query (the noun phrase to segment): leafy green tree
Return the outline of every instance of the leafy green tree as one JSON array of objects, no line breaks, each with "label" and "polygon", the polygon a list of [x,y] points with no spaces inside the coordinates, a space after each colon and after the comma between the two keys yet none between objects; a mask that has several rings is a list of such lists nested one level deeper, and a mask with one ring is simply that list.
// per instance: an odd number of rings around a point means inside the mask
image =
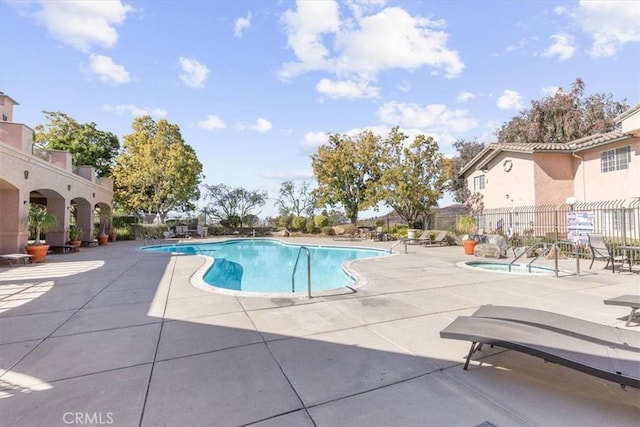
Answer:
[{"label": "leafy green tree", "polygon": [[310,188],[311,182],[302,182],[298,185],[292,181],[283,181],[281,185],[278,198],[275,203],[276,207],[278,207],[281,215],[286,215],[291,214],[295,216],[300,216],[304,215],[311,216],[315,210],[317,201]]},{"label": "leafy green tree", "polygon": [[446,183],[445,190],[449,191],[453,196],[453,200],[459,203],[464,203],[467,198],[465,190],[465,181],[460,177],[460,173],[463,167],[485,148],[485,144],[479,142],[475,139],[471,140],[459,139],[452,144],[457,151],[457,156],[443,159],[444,175],[446,179]]},{"label": "leafy green tree", "polygon": [[325,209],[320,213],[328,218],[328,225],[334,225],[343,224],[347,222],[348,220],[345,215],[343,211],[335,209],[328,211]]},{"label": "leafy green tree", "polygon": [[611,94],[598,93],[584,97],[585,82],[578,77],[573,83],[570,91],[558,90],[554,95],[531,101],[531,108],[523,111],[517,116],[505,123],[497,132],[498,142],[551,143],[566,143],[590,135],[612,131],[616,129],[614,118],[624,111],[629,108],[625,101],[614,101]]},{"label": "leafy green tree", "polygon": [[405,141],[409,138],[396,127],[391,130],[389,135],[383,144],[385,163],[382,168],[382,176],[381,180],[383,199],[386,204],[395,210],[398,215],[411,227],[419,220],[424,220],[432,207],[437,206],[438,200],[442,197],[445,183],[445,178],[443,174],[443,157],[439,150],[439,146],[433,138],[418,134],[409,145]]},{"label": "leafy green tree", "polygon": [[380,147],[380,137],[368,130],[355,137],[345,135],[333,134],[329,136],[328,144],[320,147],[317,153],[311,156],[313,170],[318,186],[313,192],[318,199],[319,204],[334,206],[339,205],[343,207],[347,217],[354,226],[357,222],[359,211],[376,206],[380,199],[378,192],[382,161]]},{"label": "leafy green tree", "polygon": [[113,172],[116,184],[115,199],[126,210],[138,213],[158,213],[162,222],[170,211],[193,211],[195,207],[194,202],[200,198],[199,185],[202,179],[202,167],[193,148],[183,140],[178,126],[162,118],[156,123],[149,115],[135,119],[132,125],[133,132],[123,138],[123,151],[118,157]]},{"label": "leafy green tree", "polygon": [[205,198],[211,200],[212,210],[209,211],[213,217],[221,221],[228,221],[231,226],[238,226],[242,228],[247,222],[247,220],[256,216],[252,214],[254,209],[261,207],[266,203],[267,197],[266,191],[254,190],[248,190],[242,187],[233,188],[223,184],[213,185],[205,185],[204,186],[207,190]]},{"label": "leafy green tree", "polygon": [[94,166],[98,177],[105,177],[110,176],[115,158],[120,147],[119,140],[115,134],[97,129],[97,125],[93,122],[81,124],[66,114],[60,112],[44,111],[43,112],[49,123],[35,126],[34,135],[36,145],[43,149],[54,150],[65,150],[71,152],[73,164],[79,166]]}]

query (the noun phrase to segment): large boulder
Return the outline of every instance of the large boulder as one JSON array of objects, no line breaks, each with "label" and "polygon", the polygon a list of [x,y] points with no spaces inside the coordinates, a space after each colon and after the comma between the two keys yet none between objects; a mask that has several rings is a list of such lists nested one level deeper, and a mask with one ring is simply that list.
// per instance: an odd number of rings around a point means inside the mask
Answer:
[{"label": "large boulder", "polygon": [[503,236],[496,234],[491,235],[486,235],[482,236],[482,240],[481,243],[486,244],[497,246],[499,249],[501,257],[506,257],[509,246]]},{"label": "large boulder", "polygon": [[499,246],[494,244],[486,243],[482,243],[476,245],[474,249],[474,255],[479,257],[488,258],[494,258],[498,259],[501,258],[501,250]]}]

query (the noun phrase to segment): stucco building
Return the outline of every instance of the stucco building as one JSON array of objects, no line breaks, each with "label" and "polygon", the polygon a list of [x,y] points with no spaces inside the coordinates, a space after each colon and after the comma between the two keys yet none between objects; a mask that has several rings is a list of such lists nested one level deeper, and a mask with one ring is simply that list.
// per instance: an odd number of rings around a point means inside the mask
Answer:
[{"label": "stucco building", "polygon": [[46,242],[52,245],[62,245],[68,241],[68,231],[72,222],[71,215],[75,211],[75,222],[84,232],[83,240],[92,240],[94,235],[93,225],[96,207],[100,207],[110,211],[113,203],[113,183],[111,179],[97,178],[93,167],[73,165],[70,153],[58,150],[35,152],[33,147],[33,131],[30,127],[13,121],[13,108],[19,103],[0,91],[0,164],[0,254],[13,253],[24,253],[24,247],[28,241],[28,231],[26,219],[30,203],[44,204],[58,219],[56,227],[46,234]]},{"label": "stucco building", "polygon": [[589,136],[567,143],[492,143],[463,168],[461,174],[471,192],[482,193],[485,210],[517,206],[535,206],[563,204],[570,197],[575,197],[578,203],[587,203],[616,200],[630,200],[640,197],[640,104],[619,115],[616,120],[621,126],[621,130]]}]

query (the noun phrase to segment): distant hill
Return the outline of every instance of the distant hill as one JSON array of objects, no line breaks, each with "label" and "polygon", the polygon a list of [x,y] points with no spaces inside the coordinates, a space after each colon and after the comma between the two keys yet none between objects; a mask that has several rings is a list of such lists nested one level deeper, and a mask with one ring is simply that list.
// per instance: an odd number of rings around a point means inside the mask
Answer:
[{"label": "distant hill", "polygon": [[[364,225],[368,225],[372,226],[378,220],[382,220],[386,224],[388,220],[390,225],[399,224],[406,224],[395,211],[391,211],[390,213],[372,217],[360,219],[357,223]],[[456,204],[445,207],[433,209],[433,214],[436,215],[451,216],[462,215],[466,213],[466,208],[461,204]]]}]

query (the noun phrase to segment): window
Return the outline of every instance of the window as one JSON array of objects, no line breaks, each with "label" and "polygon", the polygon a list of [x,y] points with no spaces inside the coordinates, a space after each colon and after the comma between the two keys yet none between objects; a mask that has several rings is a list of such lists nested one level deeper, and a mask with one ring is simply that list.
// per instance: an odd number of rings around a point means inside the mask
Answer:
[{"label": "window", "polygon": [[625,169],[628,169],[628,165],[631,160],[631,153],[630,146],[622,147],[610,150],[601,153],[601,172],[603,173]]},{"label": "window", "polygon": [[474,192],[477,192],[485,188],[485,175],[482,175],[474,177]]}]

